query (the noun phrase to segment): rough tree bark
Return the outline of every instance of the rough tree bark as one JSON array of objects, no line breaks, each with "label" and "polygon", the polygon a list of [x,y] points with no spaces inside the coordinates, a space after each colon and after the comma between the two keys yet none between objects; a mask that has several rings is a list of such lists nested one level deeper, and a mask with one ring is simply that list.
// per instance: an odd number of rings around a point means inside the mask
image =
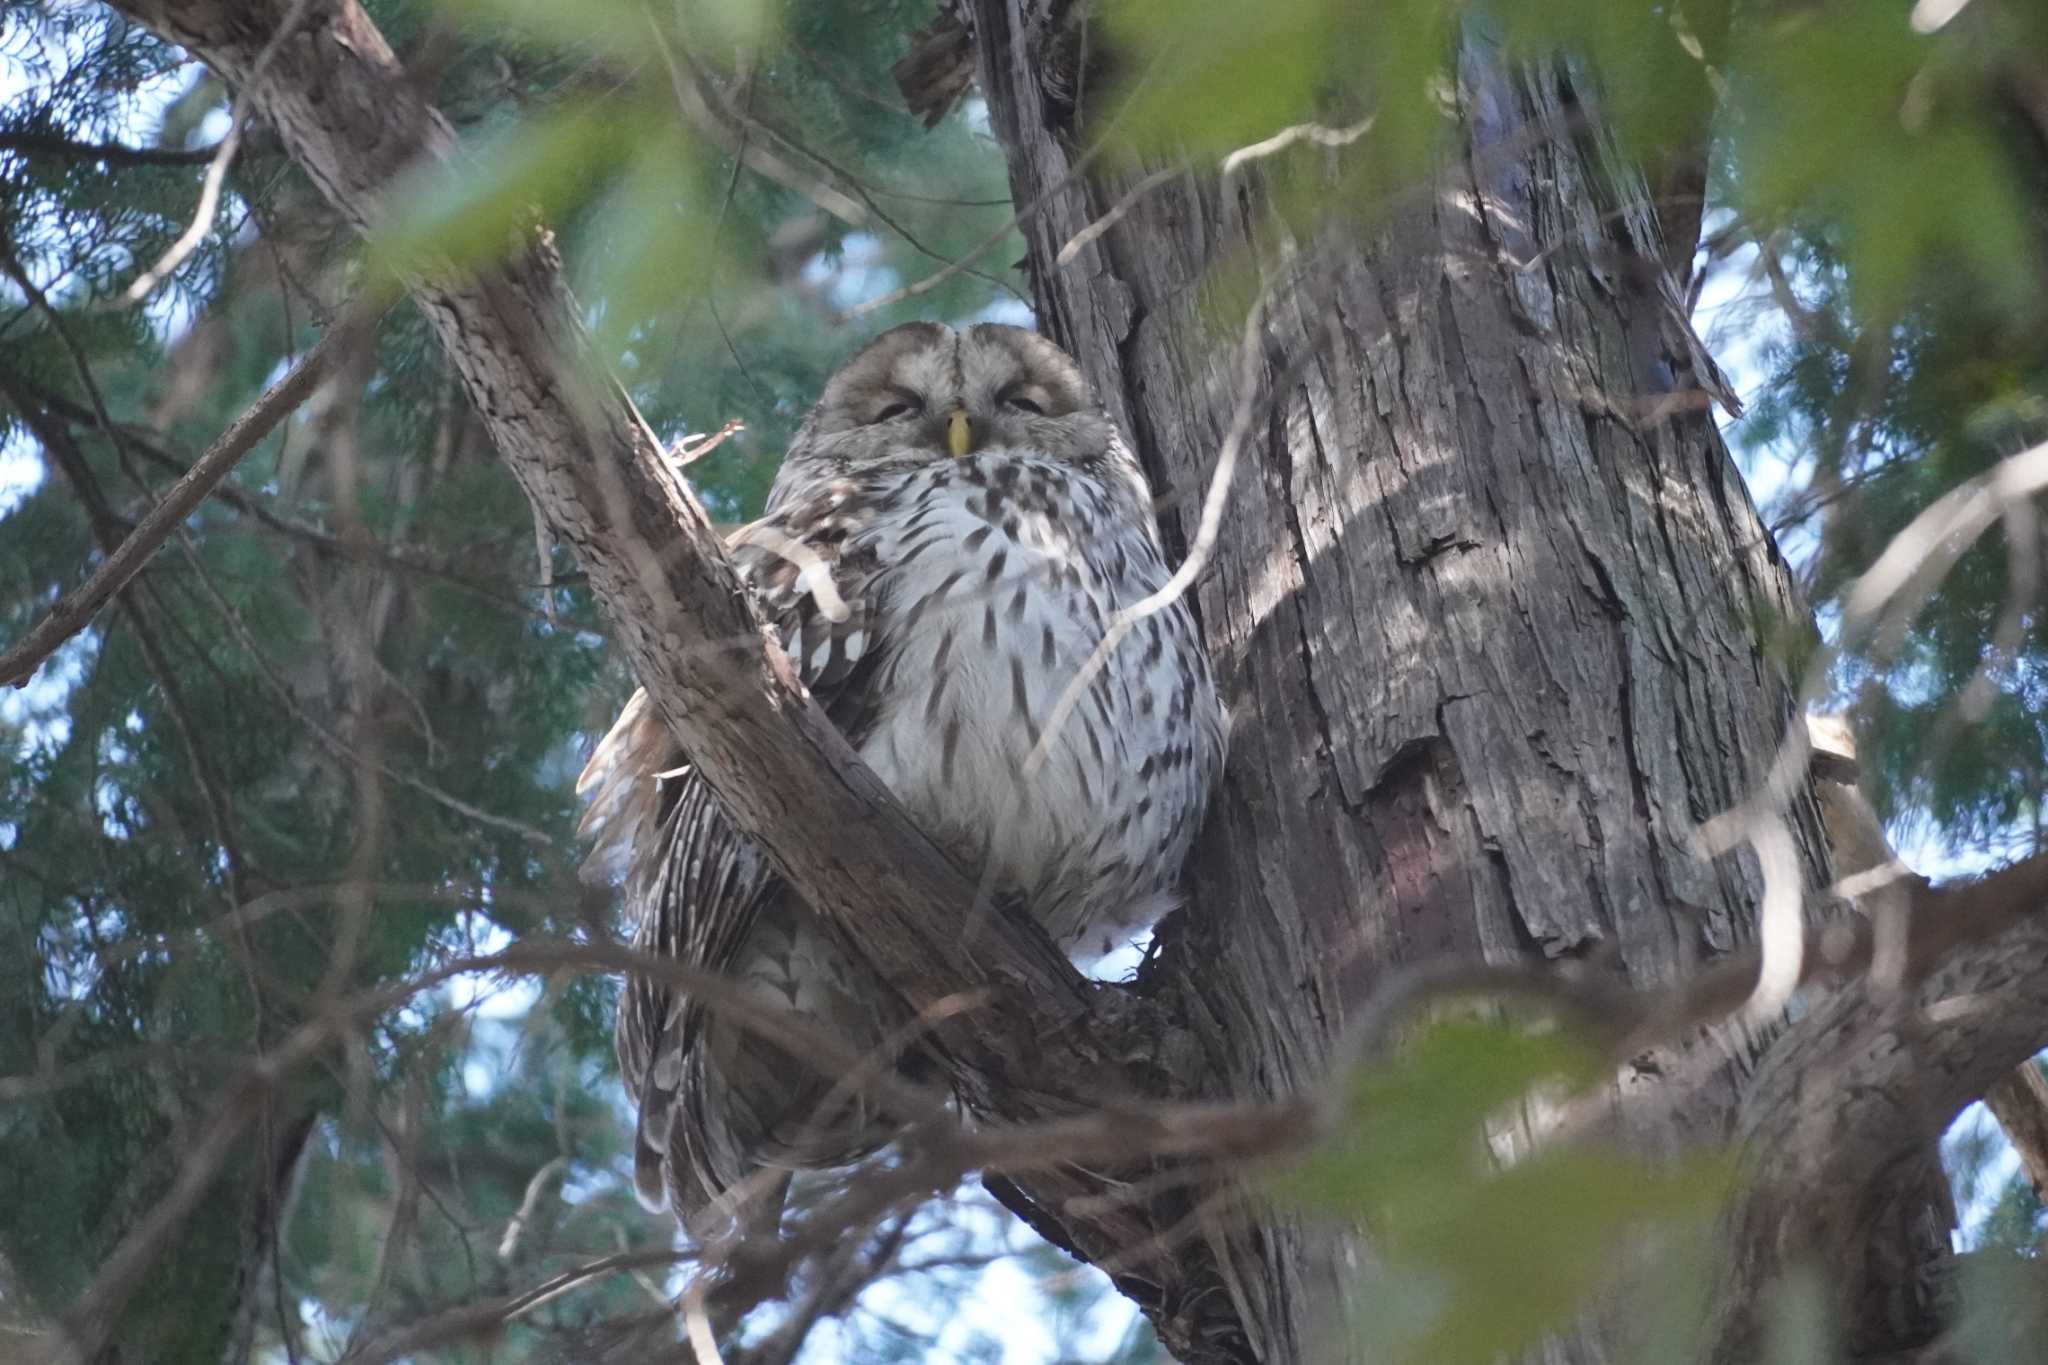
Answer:
[{"label": "rough tree bark", "polygon": [[[1667,248],[1631,174],[1615,167],[1562,74],[1507,71],[1475,41],[1461,60],[1461,148],[1397,215],[1340,243],[1319,296],[1289,299],[1265,340],[1307,368],[1289,379],[1242,473],[1199,607],[1238,714],[1230,774],[1193,879],[1194,899],[1139,1000],[1083,983],[1031,928],[998,918],[970,950],[951,930],[970,893],[805,699],[745,603],[707,523],[624,401],[576,396],[572,363],[584,346],[545,248],[482,278],[422,280],[414,289],[502,456],[584,565],[656,707],[754,836],[913,1006],[985,989],[999,1004],[949,1018],[935,1032],[972,1111],[1015,1120],[1070,1113],[1105,1091],[1284,1095],[1317,1082],[1332,1039],[1391,971],[1447,954],[1507,961],[1576,958],[1631,984],[1669,983],[1748,939],[1759,877],[1746,855],[1702,862],[1689,841],[1696,823],[1746,796],[1792,715],[1792,692],[1764,644],[1769,623],[1802,610],[1696,395],[1708,377],[1660,281]],[[971,23],[983,83],[1024,204],[1043,327],[1077,354],[1177,500],[1165,519],[1184,537],[1234,397],[1229,366],[1195,319],[1195,287],[1222,247],[1269,231],[1250,181],[1227,198],[1193,177],[1152,194],[1063,269],[1054,257],[1124,186],[1070,178],[1089,121],[1073,107],[1075,35],[1048,0],[976,0]],[[321,6],[280,39],[277,7],[224,0],[120,0],[119,6],[240,84],[271,54],[256,102],[293,156],[353,226],[368,230],[407,167],[451,156],[452,134],[354,3]],[[1320,1336],[1345,1248],[1280,1222],[1147,1248],[1173,1207],[1070,1203],[1101,1184],[1072,1169],[1001,1187],[1011,1206],[1091,1260],[1119,1256],[1119,1279],[1187,1362],[1337,1360],[1346,1348]],[[1917,1046],[1938,1057],[1940,1084],[1907,1095],[1923,1120],[2018,1064],[2025,1011],[1920,1038],[1874,1027],[1855,993],[1792,1030],[1772,1084],[1744,1097],[1762,1039],[1732,1024],[1638,1058],[1611,1090],[1614,1124],[1650,1150],[1801,1123],[1832,1111],[1831,1066],[1845,1053],[1878,1098],[1906,1096]],[[1933,1253],[1917,1185],[1935,1129],[1887,1121],[1880,1102],[1846,1116],[1848,1145],[1795,1144],[1805,1170],[1887,1196],[1816,1227],[1783,1192],[1736,1218],[1739,1298],[1796,1255],[1854,1252],[1892,1271]],[[2048,992],[2048,931],[2031,922],[1952,961],[1927,991]],[[1807,881],[1826,884],[1826,853],[1810,797],[1791,811]],[[1878,1341],[1911,1346],[1929,1317],[1910,1285]],[[121,1298],[123,1269],[111,1266],[70,1316],[75,1330]],[[1844,1277],[1852,1310],[1866,1282],[1889,1294],[1906,1281],[1874,1272]],[[1550,1352],[1559,1362],[1600,1359],[1588,1341]],[[2021,889],[2037,905],[2048,883],[2038,867]]]},{"label": "rough tree bark", "polygon": [[[1228,780],[1190,879],[1194,904],[1163,950],[1165,985],[1231,1093],[1286,1093],[1315,1081],[1333,1040],[1374,987],[1402,967],[1448,954],[1504,961],[1583,958],[1637,986],[1670,983],[1750,940],[1760,880],[1748,852],[1707,862],[1690,842],[1698,822],[1748,797],[1793,714],[1794,689],[1765,642],[1773,622],[1809,619],[1709,417],[1703,391],[1716,385],[1662,284],[1666,261],[1689,261],[1692,241],[1666,241],[1639,178],[1605,146],[1589,108],[1561,70],[1511,70],[1472,32],[1459,59],[1456,153],[1386,221],[1336,242],[1333,275],[1273,325],[1273,352],[1314,358],[1282,395],[1250,467],[1241,472],[1198,609],[1235,715]],[[1077,14],[1058,0],[972,0],[980,77],[1021,205],[1043,205],[1025,221],[1041,327],[1072,351],[1138,442],[1185,544],[1234,393],[1195,309],[1204,273],[1232,249],[1273,234],[1256,187],[1219,197],[1214,180],[1193,174],[1146,195],[1063,267],[1055,258],[1140,179],[1075,176],[1093,133]],[[1326,1339],[1344,1247],[1287,1224],[1213,1239],[1251,1359],[1337,1360],[1345,1348]],[[1616,1123],[1638,1147],[1659,1151],[1729,1134],[1765,1037],[1733,1024],[1637,1059],[1612,1089]],[[1931,1123],[1890,1154],[1889,1209],[1837,1234],[1884,1268],[1917,1267],[1947,1249]],[[1924,1294],[1895,1280],[1844,1289],[1846,1303],[1886,1298],[1884,1345],[1924,1339],[1931,1315]],[[1790,812],[1809,887],[1828,884],[1826,843],[1808,796]],[[1591,1340],[1559,1345],[1550,1360],[1599,1360]]]}]

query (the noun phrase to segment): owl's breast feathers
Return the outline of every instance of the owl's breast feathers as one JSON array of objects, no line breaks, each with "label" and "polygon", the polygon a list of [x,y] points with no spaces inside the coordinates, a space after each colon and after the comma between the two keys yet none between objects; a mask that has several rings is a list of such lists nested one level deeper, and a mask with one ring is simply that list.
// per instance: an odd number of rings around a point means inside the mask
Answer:
[{"label": "owl's breast feathers", "polygon": [[[1050,734],[1054,712],[1117,615],[1168,581],[1148,508],[1133,505],[1133,478],[1001,449],[968,457],[848,472],[779,498],[772,513],[729,539],[736,562],[805,685],[912,815],[972,876],[988,872],[997,891],[1015,896],[1076,956],[1093,956],[1163,912],[1224,758],[1224,715],[1187,604],[1177,601],[1137,621]],[[739,980],[774,1004],[822,1021],[867,995],[833,939],[783,887],[637,693],[584,770],[593,869],[622,877],[639,948]],[[883,1138],[865,1130],[833,1150],[807,1149],[782,1135],[809,1092],[762,1090],[762,1063],[743,1094],[721,1073],[723,1044],[696,1045],[707,1021],[669,984],[635,974],[619,1016],[621,1066],[641,1100],[637,1185],[648,1203],[698,1207],[755,1163],[819,1166],[855,1157]],[[891,1021],[873,1004],[876,1044]]]},{"label": "owl's breast feathers", "polygon": [[995,885],[1019,895],[1049,932],[1078,956],[1103,952],[1127,931],[1158,916],[1196,829],[1222,749],[1221,711],[1190,613],[1179,601],[1136,624],[1049,732],[1057,710],[1120,610],[1153,593],[1169,576],[1148,519],[1127,516],[1114,486],[1059,462],[1000,451],[898,472],[878,501],[890,510],[848,540],[848,548],[876,566],[868,588],[873,636],[880,644],[862,729],[848,733],[873,768],[926,828],[971,872],[992,871]]}]

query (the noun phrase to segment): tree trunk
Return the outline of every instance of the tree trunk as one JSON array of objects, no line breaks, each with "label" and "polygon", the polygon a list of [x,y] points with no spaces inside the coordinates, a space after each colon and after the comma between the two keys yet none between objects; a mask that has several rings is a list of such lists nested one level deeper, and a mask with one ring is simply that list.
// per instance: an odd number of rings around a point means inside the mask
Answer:
[{"label": "tree trunk", "polygon": [[[1750,939],[1761,881],[1749,852],[1707,862],[1690,843],[1698,823],[1749,795],[1793,716],[1794,690],[1766,640],[1776,622],[1809,620],[1706,410],[1712,375],[1664,283],[1666,247],[1636,175],[1618,165],[1562,72],[1512,70],[1469,34],[1459,65],[1460,147],[1391,218],[1334,242],[1334,270],[1312,298],[1294,298],[1267,327],[1270,351],[1311,359],[1281,383],[1270,420],[1237,476],[1198,610],[1234,714],[1229,774],[1190,877],[1191,909],[1162,950],[1166,972],[1217,1072],[1236,1094],[1283,1094],[1317,1082],[1334,1039],[1370,993],[1403,967],[1448,955],[1508,961],[1579,958],[1638,987],[1670,983]],[[1043,205],[1025,218],[1040,326],[1076,355],[1166,491],[1168,536],[1188,542],[1235,395],[1228,369],[1196,313],[1198,286],[1227,249],[1273,235],[1256,188],[1219,197],[1213,179],[1187,175],[1138,198],[1118,223],[1059,266],[1060,251],[1139,179],[1072,178],[1092,129],[1056,2],[977,0],[972,13],[982,81],[1020,206]],[[1278,1222],[1223,1238],[1222,1272],[1257,1360],[1329,1360],[1341,1245]],[[1611,1092],[1616,1120],[1637,1147],[1657,1152],[1727,1133],[1761,1039],[1735,1025],[1639,1059]],[[1816,811],[1802,796],[1792,818],[1808,886],[1830,880]]]}]

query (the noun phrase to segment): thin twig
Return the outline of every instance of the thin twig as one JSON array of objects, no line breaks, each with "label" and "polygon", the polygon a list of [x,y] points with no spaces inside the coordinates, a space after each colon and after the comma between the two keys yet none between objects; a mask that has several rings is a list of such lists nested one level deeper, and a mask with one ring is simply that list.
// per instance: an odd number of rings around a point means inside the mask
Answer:
[{"label": "thin twig", "polygon": [[833,182],[838,178],[826,171],[801,169],[758,142],[735,132],[729,124],[737,120],[708,87],[709,81],[687,51],[679,51],[659,22],[650,15],[648,24],[669,75],[678,106],[694,127],[724,151],[766,178],[806,198],[823,211],[856,229],[865,228],[869,214],[855,196]]},{"label": "thin twig", "polygon": [[546,847],[554,842],[545,832],[525,822],[486,811],[412,775],[391,767],[381,759],[363,754],[330,731],[306,710],[254,637],[238,611],[195,561],[195,577],[210,601],[258,667],[258,671],[284,705],[321,745],[345,762],[375,772],[426,797],[471,820],[517,833],[529,841]]},{"label": "thin twig", "polygon": [[13,151],[31,155],[46,155],[68,160],[94,160],[133,165],[196,165],[208,163],[216,156],[221,144],[191,149],[161,148],[141,148],[113,142],[83,142],[55,135],[0,130],[0,151]]},{"label": "thin twig", "polygon": [[747,429],[739,418],[728,419],[714,434],[693,433],[680,439],[669,448],[668,457],[677,468],[685,468],[708,455],[734,436]]},{"label": "thin twig", "polygon": [[[1080,182],[1094,161],[1109,145],[1128,105],[1113,110],[1092,143],[1075,156],[1063,174],[1025,205],[1017,210],[1008,222],[940,270],[889,293],[866,301],[839,313],[836,320],[842,323],[863,317],[937,288],[999,245],[1035,215],[1049,208],[1059,197]],[[1154,53],[1128,89],[1133,97],[1148,87],[1158,70],[1162,57]]]},{"label": "thin twig", "polygon": [[1061,269],[1069,264],[1085,247],[1105,234],[1128,214],[1142,198],[1153,190],[1183,175],[1186,168],[1178,164],[1160,169],[1143,178],[1122,196],[1115,205],[1074,234],[1055,255],[1054,266]]},{"label": "thin twig", "polygon": [[490,1338],[505,1326],[575,1288],[610,1275],[672,1265],[692,1259],[694,1252],[686,1249],[658,1248],[619,1252],[561,1272],[520,1293],[503,1298],[475,1303],[466,1303],[400,1329],[341,1356],[344,1365],[381,1365],[405,1357],[429,1359],[434,1348],[474,1338]]},{"label": "thin twig", "polygon": [[225,178],[241,142],[256,95],[280,45],[296,31],[311,7],[311,0],[296,0],[258,55],[243,87],[237,94],[229,130],[216,147],[203,181],[200,197],[189,225],[157,262],[132,282],[115,306],[125,306],[142,302],[172,273],[180,267],[211,230]]},{"label": "thin twig", "polygon": [[873,194],[851,173],[747,112],[730,107],[712,79],[686,48],[676,49],[658,23],[651,20],[658,46],[668,68],[679,107],[695,127],[738,163],[810,200],[817,208],[858,231],[868,228],[871,220],[882,224],[918,252],[951,267],[956,265],[986,282],[1016,294],[1014,287],[1001,279],[970,269],[967,261],[957,262],[928,246],[875,203]]},{"label": "thin twig", "polygon": [[298,364],[243,412],[113,549],[84,583],[65,595],[14,646],[0,656],[0,685],[27,686],[35,672],[62,644],[86,628],[100,608],[129,582],[179,525],[252,448],[313,393],[339,354],[368,318],[346,314]]},{"label": "thin twig", "polygon": [[[843,323],[874,313],[937,288],[956,275],[967,270],[973,262],[1008,238],[1027,214],[1049,199],[1048,195],[1035,202],[1031,209],[1017,215],[947,265],[915,282],[848,308],[837,315],[836,321]],[[1077,171],[1069,179],[1077,178]]]},{"label": "thin twig", "polygon": [[181,266],[211,231],[226,174],[240,143],[245,124],[242,111],[247,105],[246,99],[239,100],[229,131],[220,143],[203,179],[200,196],[191,220],[185,229],[156,262],[133,281],[118,299],[108,302],[111,307],[129,306],[144,301],[167,277]]}]

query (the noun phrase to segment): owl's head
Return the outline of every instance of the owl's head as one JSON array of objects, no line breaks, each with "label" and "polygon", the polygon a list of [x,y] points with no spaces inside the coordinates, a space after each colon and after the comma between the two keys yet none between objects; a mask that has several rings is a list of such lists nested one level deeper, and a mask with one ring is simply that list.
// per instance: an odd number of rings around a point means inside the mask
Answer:
[{"label": "owl's head", "polygon": [[984,322],[959,331],[935,322],[899,325],[875,338],[832,376],[792,445],[784,473],[797,478],[1014,451],[1083,465],[1130,460],[1075,362],[1059,347],[1030,330]]}]

